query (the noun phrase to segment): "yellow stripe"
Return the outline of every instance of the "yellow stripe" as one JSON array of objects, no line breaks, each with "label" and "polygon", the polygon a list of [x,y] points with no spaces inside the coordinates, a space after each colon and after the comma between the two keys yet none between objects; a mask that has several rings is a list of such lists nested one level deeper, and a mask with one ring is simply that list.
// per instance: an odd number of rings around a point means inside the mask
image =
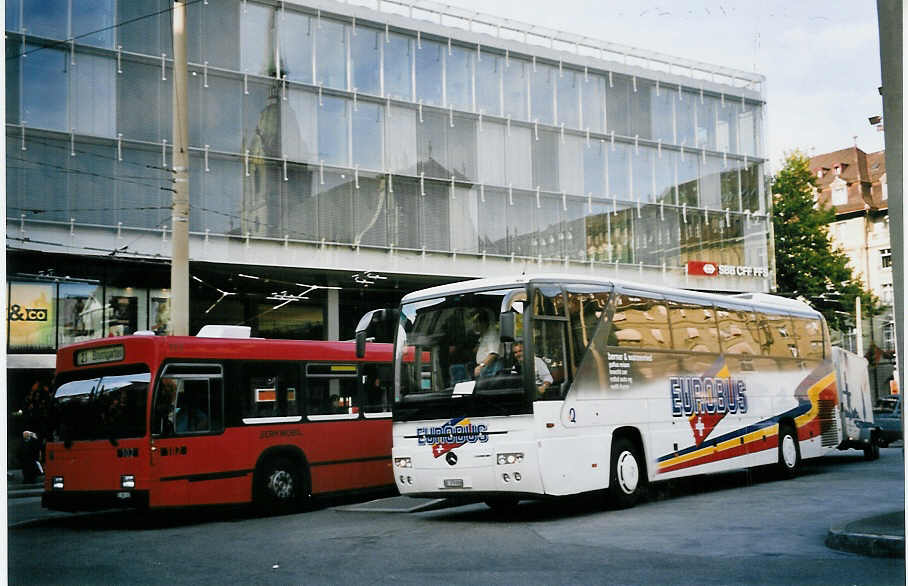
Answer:
[{"label": "yellow stripe", "polygon": [[796,418],[795,423],[798,428],[805,425],[817,417],[819,409],[818,397],[819,393],[835,381],[835,373],[831,372],[812,385],[808,391],[808,398],[812,406],[809,411]]}]

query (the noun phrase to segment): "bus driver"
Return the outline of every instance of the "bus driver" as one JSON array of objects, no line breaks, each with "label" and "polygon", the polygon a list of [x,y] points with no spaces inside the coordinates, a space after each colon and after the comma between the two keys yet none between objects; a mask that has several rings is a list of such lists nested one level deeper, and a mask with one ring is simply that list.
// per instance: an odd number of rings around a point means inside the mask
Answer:
[{"label": "bus driver", "polygon": [[[553,382],[553,378],[544,360],[538,356],[534,356],[535,383],[539,396],[543,395]],[[513,351],[516,367],[519,370],[522,365],[523,353],[523,342],[515,342],[513,346]]]}]

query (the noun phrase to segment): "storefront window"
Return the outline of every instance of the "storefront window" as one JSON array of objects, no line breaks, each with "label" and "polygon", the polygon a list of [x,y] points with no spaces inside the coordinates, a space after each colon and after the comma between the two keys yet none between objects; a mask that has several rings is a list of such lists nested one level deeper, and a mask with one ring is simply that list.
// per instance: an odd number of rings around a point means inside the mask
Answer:
[{"label": "storefront window", "polygon": [[59,309],[60,313],[58,339],[61,346],[83,341],[104,337],[103,323],[104,319],[103,289],[100,285],[84,283],[64,283],[59,286]]},{"label": "storefront window", "polygon": [[106,337],[130,335],[139,330],[146,330],[148,321],[148,292],[144,289],[107,287],[105,292],[107,308],[107,322]]},{"label": "storefront window", "polygon": [[170,313],[170,289],[152,289],[149,293],[148,329],[152,331],[157,335],[169,335],[171,326]]},{"label": "storefront window", "polygon": [[34,283],[13,282],[9,284],[8,327],[8,348],[10,352],[31,353],[54,352],[56,348],[56,338],[55,325],[56,321],[55,306],[57,285],[50,283]]}]

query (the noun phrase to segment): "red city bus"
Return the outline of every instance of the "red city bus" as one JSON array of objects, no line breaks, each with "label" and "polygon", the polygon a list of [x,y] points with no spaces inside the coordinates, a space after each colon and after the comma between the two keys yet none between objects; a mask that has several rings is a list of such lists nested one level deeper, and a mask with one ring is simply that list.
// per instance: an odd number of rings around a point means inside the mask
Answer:
[{"label": "red city bus", "polygon": [[166,507],[253,502],[267,513],[301,509],[313,495],[394,487],[391,465],[391,344],[369,344],[364,358],[358,360],[353,342],[336,342],[194,337],[134,336],[96,340],[64,347],[58,351],[54,401],[55,433],[46,446],[45,484],[42,503],[45,508],[70,511],[117,507]]}]

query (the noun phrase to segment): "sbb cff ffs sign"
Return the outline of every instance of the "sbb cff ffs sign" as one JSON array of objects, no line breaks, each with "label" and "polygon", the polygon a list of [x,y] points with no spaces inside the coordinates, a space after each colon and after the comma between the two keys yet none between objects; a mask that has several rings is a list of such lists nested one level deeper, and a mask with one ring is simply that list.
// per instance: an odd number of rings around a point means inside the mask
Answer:
[{"label": "sbb cff ffs sign", "polygon": [[768,277],[768,269],[765,267],[761,267],[738,265],[728,265],[707,261],[688,261],[687,266],[688,275],[713,277],[722,276],[752,277],[761,278]]}]

